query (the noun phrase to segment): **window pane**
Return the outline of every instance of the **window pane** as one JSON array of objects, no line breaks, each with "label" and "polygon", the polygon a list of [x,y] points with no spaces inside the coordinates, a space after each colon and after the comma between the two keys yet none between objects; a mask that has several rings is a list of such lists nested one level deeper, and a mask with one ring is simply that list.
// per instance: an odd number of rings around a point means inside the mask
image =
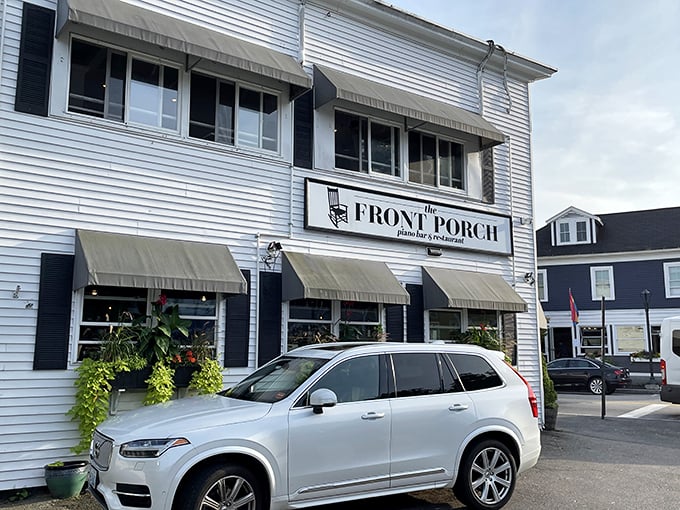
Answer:
[{"label": "window pane", "polygon": [[611,298],[610,279],[610,274],[608,270],[594,270],[595,280],[595,293],[598,298],[603,296],[606,298]]},{"label": "window pane", "polygon": [[644,330],[643,326],[616,326],[616,334],[618,349],[619,352],[636,352],[644,350],[647,348]]},{"label": "window pane", "polygon": [[466,391],[472,391],[479,390],[501,386],[503,383],[500,377],[487,361],[478,356],[463,354],[453,354],[449,356],[455,368]]},{"label": "window pane", "polygon": [[493,310],[481,310],[470,309],[468,312],[468,327],[478,327],[484,325],[485,327],[496,328],[498,327],[498,313]]},{"label": "window pane", "polygon": [[69,99],[69,111],[100,117],[104,116],[108,49],[102,47],[77,40],[73,40],[71,50],[71,65]]},{"label": "window pane", "polygon": [[162,127],[168,129],[177,130],[178,95],[179,79],[178,70],[163,65],[163,94],[162,117]]},{"label": "window pane", "polygon": [[545,273],[540,271],[537,274],[537,281],[538,297],[540,301],[546,301],[547,299],[545,285]]},{"label": "window pane", "polygon": [[379,318],[379,305],[376,303],[371,303],[347,301],[343,301],[341,304],[341,320],[349,322],[378,322]]},{"label": "window pane", "polygon": [[331,300],[306,299],[299,299],[289,301],[289,318],[294,319],[327,321],[331,320]]},{"label": "window pane", "polygon": [[560,238],[560,242],[562,243],[566,243],[570,242],[570,235],[569,224],[567,223],[561,223],[559,224]]},{"label": "window pane", "polygon": [[127,56],[122,54],[110,52],[110,72],[108,82],[106,89],[107,97],[106,101],[107,109],[105,116],[108,119],[119,121],[124,121],[125,105],[125,88],[127,68]]},{"label": "window pane", "polygon": [[439,373],[438,359],[435,354],[425,353],[400,353],[392,355],[394,367],[396,382],[397,397],[407,397],[412,396],[442,393],[441,381]]},{"label": "window pane", "polygon": [[430,340],[436,340],[455,341],[459,339],[462,327],[461,312],[457,311],[429,311],[430,329]]},{"label": "window pane", "polygon": [[216,79],[198,74],[192,72],[191,79],[190,104],[190,112],[189,135],[191,137],[214,141],[215,139],[215,115],[216,93]]},{"label": "window pane", "polygon": [[147,294],[146,289],[138,289],[121,287],[87,286],[84,292],[82,322],[92,322],[117,324],[121,322],[129,322],[146,314],[146,304]]},{"label": "window pane", "polygon": [[411,132],[409,136],[409,144],[415,141],[417,147],[421,150],[417,152],[410,147],[409,150],[409,169],[415,172],[414,179],[409,174],[409,181],[416,182],[432,186],[436,185],[435,165],[436,161],[436,138],[421,133]]},{"label": "window pane", "polygon": [[326,323],[315,323],[293,322],[289,322],[287,336],[288,351],[298,347],[314,343],[320,343],[331,340],[330,322]]},{"label": "window pane", "polygon": [[130,94],[130,104],[129,121],[154,126],[159,126],[159,113],[161,92],[160,89],[160,66],[155,64],[139,60],[133,60],[132,64]]},{"label": "window pane", "polygon": [[680,266],[668,266],[668,283],[670,294],[670,296],[676,297],[680,296]]},{"label": "window pane", "polygon": [[235,104],[235,98],[236,88],[234,84],[230,83],[220,82],[219,87],[219,101],[217,107],[217,141],[231,145],[234,145],[234,126]]},{"label": "window pane", "polygon": [[371,170],[382,174],[398,176],[398,158],[397,154],[398,148],[398,131],[392,127],[372,122],[371,125]]},{"label": "window pane", "polygon": [[335,111],[335,167],[355,171],[367,171],[367,147],[366,143],[367,129],[367,121],[361,117],[343,112]]},{"label": "window pane", "polygon": [[587,225],[585,221],[580,221],[576,223],[576,226],[577,242],[583,242],[587,241],[587,230],[586,225]]},{"label": "window pane", "polygon": [[167,290],[160,292],[165,295],[167,300],[166,305],[166,310],[170,307],[177,305],[180,316],[199,316],[216,317],[216,293],[210,292],[205,293],[189,291]]},{"label": "window pane", "polygon": [[269,150],[276,151],[278,148],[278,98],[274,95],[263,93],[263,131],[262,148]]},{"label": "window pane", "polygon": [[463,150],[462,145],[444,140],[440,140],[439,145],[439,158],[440,180],[440,185],[457,189],[463,189]]},{"label": "window pane", "polygon": [[260,129],[260,107],[261,93],[243,88],[239,88],[239,95],[238,126],[238,144],[243,146],[254,147],[259,147]]},{"label": "window pane", "polygon": [[414,131],[410,131],[408,134],[408,151],[409,173],[409,182],[422,183],[423,179],[421,145],[421,139],[420,134]]}]

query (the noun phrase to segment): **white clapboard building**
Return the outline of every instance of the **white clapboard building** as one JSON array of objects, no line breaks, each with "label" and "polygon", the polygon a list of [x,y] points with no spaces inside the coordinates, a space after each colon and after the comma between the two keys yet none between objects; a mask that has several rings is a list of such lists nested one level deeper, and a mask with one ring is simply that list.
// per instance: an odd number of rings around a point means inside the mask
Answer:
[{"label": "white clapboard building", "polygon": [[552,76],[555,69],[480,39],[475,39],[374,0],[3,0],[0,10],[0,491],[43,485],[43,465],[70,458],[78,437],[77,425],[66,414],[74,403],[76,367],[96,346],[101,332],[119,323],[122,310],[145,314],[161,292],[211,341],[228,385],[280,353],[321,336],[411,342],[454,341],[468,328],[483,324],[499,332],[520,371],[540,394],[541,373],[535,273],[529,83]]}]

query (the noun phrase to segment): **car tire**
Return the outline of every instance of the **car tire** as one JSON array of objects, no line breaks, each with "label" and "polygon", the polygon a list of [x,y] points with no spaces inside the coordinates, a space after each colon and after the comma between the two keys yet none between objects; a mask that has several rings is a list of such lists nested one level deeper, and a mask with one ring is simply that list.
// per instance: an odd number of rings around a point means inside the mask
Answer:
[{"label": "car tire", "polygon": [[603,387],[603,382],[602,377],[596,376],[590,378],[587,386],[589,391],[593,394],[597,395],[601,395]]},{"label": "car tire", "polygon": [[224,466],[213,466],[207,467],[193,475],[184,487],[181,493],[177,495],[177,503],[173,508],[180,510],[205,510],[213,508],[232,508],[236,510],[264,510],[269,507],[268,502],[265,501],[266,493],[257,477],[249,469],[236,465],[228,465]]},{"label": "car tire", "polygon": [[606,387],[606,395],[610,395],[614,393],[616,389],[614,386],[607,384]]},{"label": "car tire", "polygon": [[486,440],[474,446],[463,459],[453,491],[457,498],[468,507],[479,510],[494,510],[502,508],[510,499],[514,490],[516,479],[516,465],[515,460],[510,451],[503,443],[495,440]]}]

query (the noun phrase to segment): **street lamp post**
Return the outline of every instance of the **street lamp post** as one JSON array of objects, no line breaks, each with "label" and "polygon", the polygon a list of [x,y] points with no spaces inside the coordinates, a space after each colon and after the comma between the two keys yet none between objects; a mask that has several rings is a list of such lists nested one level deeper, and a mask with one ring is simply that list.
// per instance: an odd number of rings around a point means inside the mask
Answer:
[{"label": "street lamp post", "polygon": [[648,289],[644,289],[641,293],[643,301],[645,313],[646,327],[646,333],[648,340],[648,351],[649,367],[650,377],[649,384],[656,384],[653,371],[653,363],[652,359],[653,355],[653,349],[652,338],[649,319],[649,297],[652,293]]}]

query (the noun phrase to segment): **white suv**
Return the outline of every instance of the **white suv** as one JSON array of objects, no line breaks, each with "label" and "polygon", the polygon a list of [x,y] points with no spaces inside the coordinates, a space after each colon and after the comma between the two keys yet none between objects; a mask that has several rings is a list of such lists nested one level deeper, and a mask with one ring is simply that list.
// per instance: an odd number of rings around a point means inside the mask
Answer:
[{"label": "white suv", "polygon": [[231,388],[217,395],[182,399],[115,416],[97,428],[91,446],[90,490],[107,509],[205,510],[210,509],[272,510],[303,507],[434,488],[453,488],[456,496],[470,508],[497,509],[505,505],[512,495],[517,474],[535,465],[541,452],[536,397],[524,379],[500,358],[500,353],[472,346],[381,343],[328,343],[299,348],[277,358]]}]

